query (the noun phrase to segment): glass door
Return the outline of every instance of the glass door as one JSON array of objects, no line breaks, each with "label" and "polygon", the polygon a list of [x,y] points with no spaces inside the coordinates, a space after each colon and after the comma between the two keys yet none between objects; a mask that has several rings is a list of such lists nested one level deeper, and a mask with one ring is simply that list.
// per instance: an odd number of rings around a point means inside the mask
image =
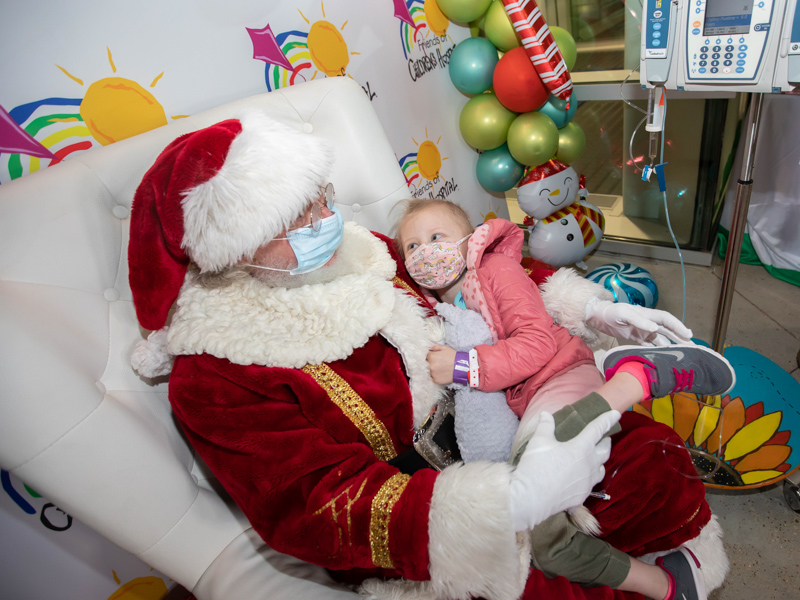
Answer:
[{"label": "glass door", "polygon": [[[611,249],[615,242],[649,246],[674,247],[667,220],[682,249],[707,253],[714,243],[715,214],[721,205],[735,148],[735,138],[743,113],[739,98],[733,93],[667,92],[667,115],[664,142],[664,156],[667,185],[667,207],[656,182],[642,182],[642,167],[649,163],[647,133],[642,122],[647,95],[639,83],[638,72],[631,73],[639,64],[641,6],[638,0],[549,0],[540,3],[548,23],[567,29],[576,40],[577,60],[572,74],[578,108],[573,120],[586,134],[586,146],[582,155],[572,165],[580,175],[584,173],[590,202],[600,208],[606,219],[605,238],[599,249]],[[520,223],[525,216],[516,205],[516,188],[506,194],[512,219]],[[690,262],[705,262],[702,258]]]}]

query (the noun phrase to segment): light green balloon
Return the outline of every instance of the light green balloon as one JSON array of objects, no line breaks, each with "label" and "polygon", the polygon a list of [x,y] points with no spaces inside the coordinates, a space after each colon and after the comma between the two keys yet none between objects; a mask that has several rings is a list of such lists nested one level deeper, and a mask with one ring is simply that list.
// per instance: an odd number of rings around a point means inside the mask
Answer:
[{"label": "light green balloon", "polygon": [[567,30],[557,26],[551,26],[550,30],[556,42],[564,60],[568,70],[572,71],[577,59],[577,49],[575,40]]},{"label": "light green balloon", "polygon": [[451,21],[462,24],[467,24],[480,18],[487,10],[492,0],[437,0],[437,4],[444,15]]},{"label": "light green balloon", "polygon": [[534,166],[539,165],[553,158],[558,148],[559,138],[559,131],[552,119],[544,114],[535,111],[519,115],[510,126],[507,141],[509,149],[514,159],[525,165]]},{"label": "light green balloon", "polygon": [[459,125],[463,138],[469,145],[478,150],[488,150],[496,148],[505,143],[510,126],[517,114],[506,109],[492,93],[484,93],[471,98],[466,104],[460,114]]},{"label": "light green balloon", "polygon": [[479,37],[484,33],[485,14],[478,19],[469,23],[469,26],[471,37]]},{"label": "light green balloon", "polygon": [[520,45],[519,39],[501,0],[493,0],[486,14],[484,25],[484,30],[488,39],[501,51],[506,52],[511,49]]},{"label": "light green balloon", "polygon": [[570,122],[564,127],[558,130],[558,148],[556,154],[556,158],[569,165],[578,159],[584,150],[586,143],[586,139],[585,134],[581,127],[574,122]]}]

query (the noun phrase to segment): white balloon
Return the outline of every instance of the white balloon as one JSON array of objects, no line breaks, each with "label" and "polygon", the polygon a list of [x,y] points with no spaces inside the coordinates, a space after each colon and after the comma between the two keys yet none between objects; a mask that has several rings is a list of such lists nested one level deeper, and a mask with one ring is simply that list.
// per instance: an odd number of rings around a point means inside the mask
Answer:
[{"label": "white balloon", "polygon": [[557,172],[542,179],[520,185],[517,189],[517,198],[520,209],[528,215],[536,219],[543,219],[560,209],[564,208],[575,202],[579,188],[579,178],[574,168],[570,166],[564,170]]}]

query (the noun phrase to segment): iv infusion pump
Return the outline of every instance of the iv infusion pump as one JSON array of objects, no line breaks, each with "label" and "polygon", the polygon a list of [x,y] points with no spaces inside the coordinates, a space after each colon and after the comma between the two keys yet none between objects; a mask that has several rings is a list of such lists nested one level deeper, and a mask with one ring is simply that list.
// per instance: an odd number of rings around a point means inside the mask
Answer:
[{"label": "iv infusion pump", "polygon": [[640,81],[643,86],[682,90],[768,93],[792,90],[800,81],[800,0],[644,0],[643,5],[640,65]]}]

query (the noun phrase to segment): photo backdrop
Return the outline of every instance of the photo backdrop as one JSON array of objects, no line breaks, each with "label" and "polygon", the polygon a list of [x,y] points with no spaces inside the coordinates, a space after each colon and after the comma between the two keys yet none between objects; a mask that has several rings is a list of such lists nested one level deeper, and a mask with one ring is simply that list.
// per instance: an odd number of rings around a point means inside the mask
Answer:
[{"label": "photo backdrop", "polygon": [[[320,77],[347,76],[360,83],[382,122],[413,197],[448,197],[465,207],[476,225],[492,216],[508,216],[504,196],[484,191],[474,175],[478,154],[465,143],[459,131],[459,113],[468,99],[450,81],[447,64],[456,44],[470,36],[469,29],[452,24],[441,12],[435,0],[232,0],[140,0],[134,3],[77,0],[67,3],[4,2],[0,36],[0,184],[31,175],[58,162],[241,97],[263,93]],[[8,597],[35,599],[56,598],[160,600],[174,583],[88,529],[4,471],[0,499],[0,585]]]}]

